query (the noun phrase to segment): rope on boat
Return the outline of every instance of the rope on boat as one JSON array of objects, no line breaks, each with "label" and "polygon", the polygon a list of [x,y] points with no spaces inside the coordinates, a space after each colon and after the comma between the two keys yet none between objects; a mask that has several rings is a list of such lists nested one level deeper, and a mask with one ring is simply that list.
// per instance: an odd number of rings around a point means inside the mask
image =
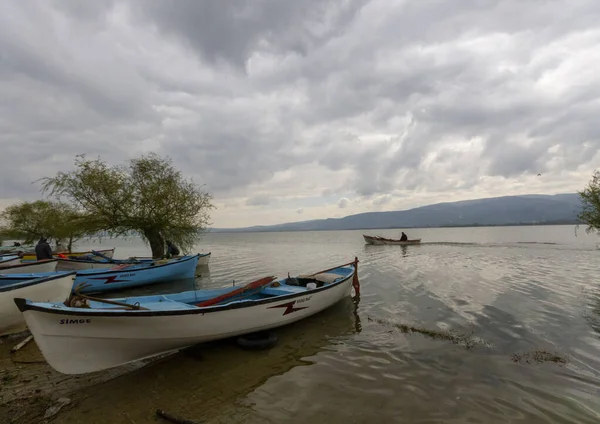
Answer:
[{"label": "rope on boat", "polygon": [[134,304],[130,304],[122,302],[111,300],[93,297],[88,295],[82,294],[79,291],[83,288],[91,286],[91,284],[87,283],[79,283],[73,290],[73,291],[69,297],[65,302],[66,306],[77,308],[90,308],[88,301],[97,301],[95,302],[110,304],[124,307],[128,309],[139,310],[149,310],[143,307],[137,302]]}]

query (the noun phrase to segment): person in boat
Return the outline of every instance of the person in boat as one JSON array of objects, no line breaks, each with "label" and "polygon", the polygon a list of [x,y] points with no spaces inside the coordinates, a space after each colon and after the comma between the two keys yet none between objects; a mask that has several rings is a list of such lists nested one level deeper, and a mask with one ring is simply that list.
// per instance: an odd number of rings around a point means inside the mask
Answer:
[{"label": "person in boat", "polygon": [[166,242],[167,247],[166,258],[170,258],[174,256],[179,256],[180,252],[179,248],[172,242],[168,240]]},{"label": "person in boat", "polygon": [[400,238],[400,241],[408,241],[408,237],[407,236],[403,231]]},{"label": "person in boat", "polygon": [[41,237],[35,247],[36,260],[43,260],[52,259],[53,257],[52,253],[52,249],[50,245],[45,237]]}]

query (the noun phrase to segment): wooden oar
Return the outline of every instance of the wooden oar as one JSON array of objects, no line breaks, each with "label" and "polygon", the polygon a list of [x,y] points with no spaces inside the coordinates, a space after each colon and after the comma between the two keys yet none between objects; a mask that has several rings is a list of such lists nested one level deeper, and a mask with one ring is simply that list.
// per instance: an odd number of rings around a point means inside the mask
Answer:
[{"label": "wooden oar", "polygon": [[246,291],[260,288],[271,283],[277,277],[271,276],[260,279],[252,282],[240,288],[211,299],[196,303],[196,306],[201,307],[205,307],[213,305],[221,302],[227,299],[243,293]]},{"label": "wooden oar", "polygon": [[113,263],[116,262],[116,261],[109,257],[101,253],[94,250],[91,250],[91,251],[93,255],[101,257],[105,259],[109,262]]},{"label": "wooden oar", "polygon": [[355,257],[355,260],[351,262],[346,264],[340,265],[324,270],[307,275],[310,276],[314,276],[323,273],[339,268],[350,265],[354,265],[356,269],[357,267],[358,262],[359,262],[357,257]]}]

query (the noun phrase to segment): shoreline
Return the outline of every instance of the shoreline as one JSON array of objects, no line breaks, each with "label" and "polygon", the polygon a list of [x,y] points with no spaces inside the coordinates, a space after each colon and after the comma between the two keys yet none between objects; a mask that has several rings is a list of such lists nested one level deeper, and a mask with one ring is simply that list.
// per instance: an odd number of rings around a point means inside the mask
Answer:
[{"label": "shoreline", "polygon": [[98,385],[141,368],[150,363],[162,359],[159,357],[126,365],[109,370],[82,375],[68,375],[62,374],[52,369],[43,357],[34,339],[29,342],[17,352],[12,353],[11,349],[30,335],[29,331],[0,337],[0,416],[9,417],[10,424],[28,424],[36,422],[43,422],[44,416],[51,413],[52,408],[56,409],[55,413],[49,419],[63,411],[74,407],[78,404],[76,398],[80,395],[79,391]]}]

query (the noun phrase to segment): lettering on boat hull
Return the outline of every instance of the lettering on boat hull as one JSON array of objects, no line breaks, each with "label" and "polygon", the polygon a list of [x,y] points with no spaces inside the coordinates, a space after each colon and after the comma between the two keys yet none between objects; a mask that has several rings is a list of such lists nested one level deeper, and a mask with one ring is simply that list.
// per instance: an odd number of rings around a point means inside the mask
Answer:
[{"label": "lettering on boat hull", "polygon": [[59,323],[60,324],[84,324],[91,323],[91,319],[61,319]]}]

